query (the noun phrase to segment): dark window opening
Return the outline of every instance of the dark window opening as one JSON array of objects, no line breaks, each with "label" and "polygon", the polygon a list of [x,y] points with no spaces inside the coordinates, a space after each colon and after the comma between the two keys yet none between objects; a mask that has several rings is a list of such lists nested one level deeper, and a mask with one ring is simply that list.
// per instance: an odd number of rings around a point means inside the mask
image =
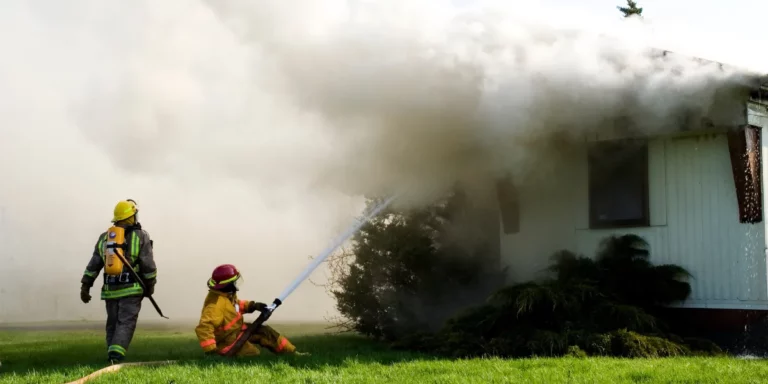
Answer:
[{"label": "dark window opening", "polygon": [[645,140],[622,140],[596,143],[589,148],[588,156],[590,228],[598,229],[605,228],[637,227],[650,225],[649,202],[648,161],[648,146]]},{"label": "dark window opening", "polygon": [[750,126],[745,126],[728,132],[728,140],[731,163],[737,198],[740,223],[758,223],[762,221],[762,205],[761,148],[761,131],[758,127]]}]

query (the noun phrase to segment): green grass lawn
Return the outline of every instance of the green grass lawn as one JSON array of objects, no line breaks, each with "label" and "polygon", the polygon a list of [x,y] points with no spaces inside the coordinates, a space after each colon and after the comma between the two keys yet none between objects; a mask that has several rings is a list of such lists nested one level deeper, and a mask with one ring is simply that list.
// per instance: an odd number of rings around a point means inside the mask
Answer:
[{"label": "green grass lawn", "polygon": [[[179,359],[185,362],[170,366],[127,368],[117,373],[103,375],[92,383],[423,383],[768,383],[768,361],[727,358],[684,358],[635,360],[600,358],[578,359],[480,359],[458,360],[394,351],[357,336],[318,334],[317,329],[275,325],[276,329],[287,334],[299,348],[312,353],[310,357],[275,356],[265,351],[262,356],[245,359],[203,359],[192,329],[178,330],[139,329],[129,351],[129,361]],[[104,367],[104,336],[101,330],[42,331],[15,330],[0,332],[0,383],[65,383]]]}]

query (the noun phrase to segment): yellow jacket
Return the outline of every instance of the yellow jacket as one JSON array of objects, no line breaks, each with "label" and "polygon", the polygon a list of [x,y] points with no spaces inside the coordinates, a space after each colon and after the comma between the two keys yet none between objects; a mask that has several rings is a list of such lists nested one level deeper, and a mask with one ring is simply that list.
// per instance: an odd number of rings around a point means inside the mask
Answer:
[{"label": "yellow jacket", "polygon": [[[248,313],[247,309],[252,302],[238,299],[235,293],[226,293],[213,290],[209,290],[202,309],[199,323],[195,329],[200,345],[205,352],[216,350],[217,353],[222,354],[226,353],[243,333],[247,326],[243,319],[243,314]],[[236,356],[254,356],[260,354],[259,348],[246,341]]]}]

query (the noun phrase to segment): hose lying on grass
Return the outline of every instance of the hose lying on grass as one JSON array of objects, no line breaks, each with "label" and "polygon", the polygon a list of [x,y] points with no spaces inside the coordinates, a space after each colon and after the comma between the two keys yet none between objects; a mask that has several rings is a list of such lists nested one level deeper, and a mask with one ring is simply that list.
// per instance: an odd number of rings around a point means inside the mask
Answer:
[{"label": "hose lying on grass", "polygon": [[162,361],[140,362],[118,364],[109,366],[96,371],[86,376],[74,381],[67,383],[68,384],[82,384],[103,374],[108,373],[113,373],[118,371],[124,367],[139,366],[160,365],[164,365],[171,364],[176,362],[176,360],[171,360],[167,361]]}]

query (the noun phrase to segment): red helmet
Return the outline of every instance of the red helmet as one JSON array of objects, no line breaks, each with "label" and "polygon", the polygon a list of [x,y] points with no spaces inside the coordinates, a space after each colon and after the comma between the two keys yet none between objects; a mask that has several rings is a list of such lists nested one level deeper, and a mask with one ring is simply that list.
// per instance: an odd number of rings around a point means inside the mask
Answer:
[{"label": "red helmet", "polygon": [[224,264],[215,268],[208,282],[208,287],[212,289],[218,290],[222,289],[234,283],[236,288],[241,278],[241,275],[235,266],[230,264]]}]

